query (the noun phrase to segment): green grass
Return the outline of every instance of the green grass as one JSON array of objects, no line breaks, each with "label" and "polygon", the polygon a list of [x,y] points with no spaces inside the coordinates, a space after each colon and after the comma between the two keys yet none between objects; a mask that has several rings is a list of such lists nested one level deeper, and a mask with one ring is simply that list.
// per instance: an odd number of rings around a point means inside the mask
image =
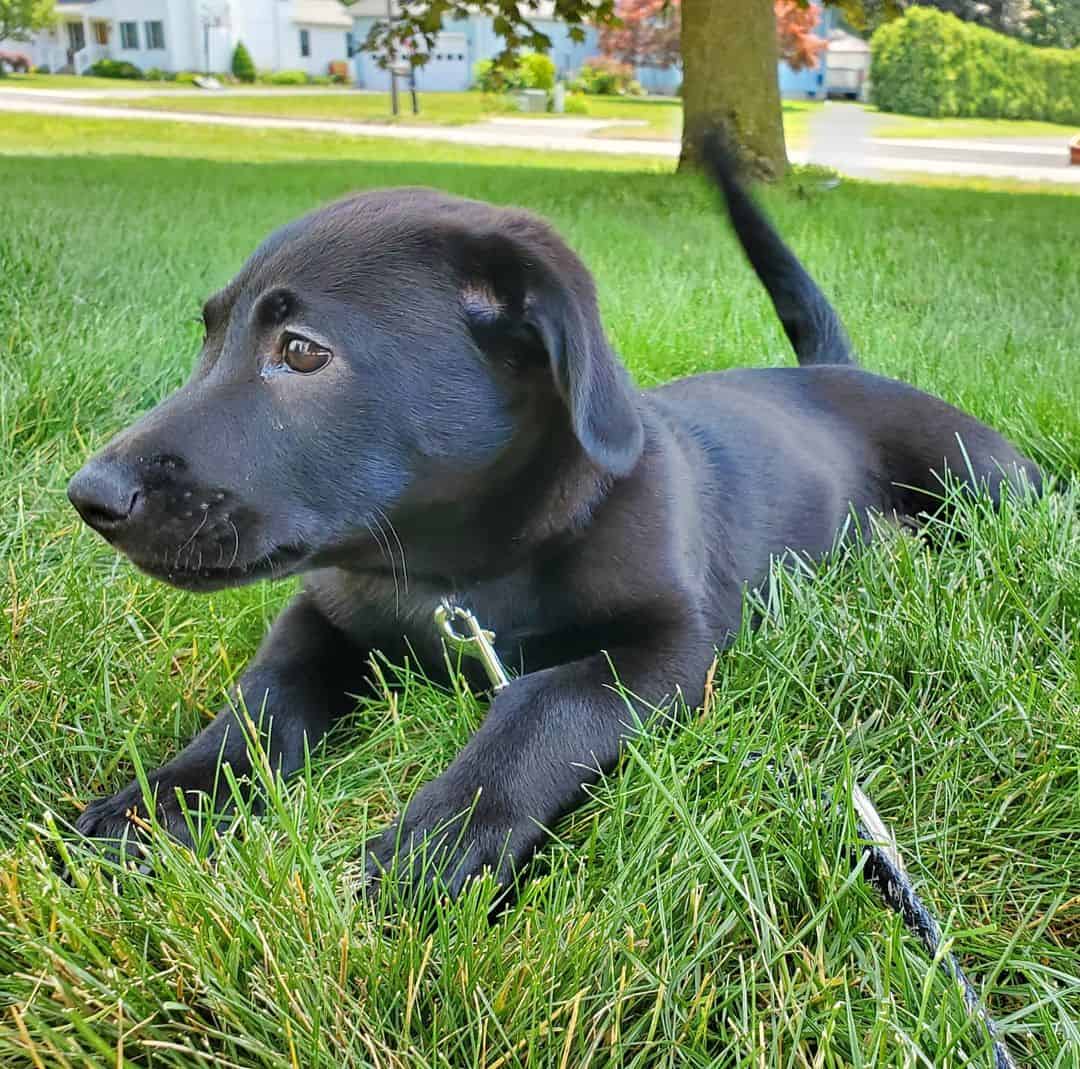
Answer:
[{"label": "green grass", "polygon": [[[0,604],[0,1063],[6,1066],[510,1067],[603,1066],[964,1067],[991,1063],[955,992],[849,869],[851,813],[819,805],[819,785],[862,779],[895,829],[914,875],[1026,1066],[1073,1067],[1080,1044],[1080,896],[1080,495],[963,511],[964,538],[936,551],[895,535],[806,577],[779,576],[767,594],[768,623],[719,660],[708,703],[674,739],[647,736],[542,853],[520,902],[494,925],[487,924],[488,885],[432,915],[356,902],[342,889],[362,840],[451,757],[483,715],[482,702],[408,678],[403,693],[370,696],[288,788],[271,787],[267,817],[242,815],[211,861],[159,841],[152,880],[80,858],[70,887],[53,869],[79,804],[167,756],[210,716],[290,590],[277,585],[196,598],[144,579],[79,524],[64,497],[64,481],[90,451],[184,379],[199,340],[198,307],[272,227],[352,188],[414,182],[530,207],[550,216],[594,269],[609,333],[641,384],[726,365],[792,362],[772,312],[702,186],[635,161],[499,153],[316,137],[7,116],[0,152],[6,223],[0,234]],[[868,367],[929,389],[993,422],[1059,476],[1080,475],[1080,375],[1076,375],[1079,217],[1070,198],[846,183],[826,193],[804,176],[765,196],[778,223],[838,303]],[[753,749],[796,774],[789,784],[742,760]]]},{"label": "green grass", "polygon": [[389,93],[348,92],[339,94],[220,96],[211,95],[170,99],[166,97],[112,102],[118,106],[146,107],[164,110],[189,111],[213,114],[231,114],[382,123],[462,124],[479,121],[489,116],[516,113],[515,101],[508,96],[466,92],[456,93],[425,93],[420,96],[421,114],[411,115],[408,95],[403,93],[401,102],[402,112],[396,119],[390,113]]},{"label": "green grass", "polygon": [[[514,96],[471,92],[421,93],[419,114],[414,117],[408,109],[408,97],[403,97],[403,113],[396,118],[390,114],[388,93],[352,93],[328,96],[215,96],[172,98],[167,97],[111,101],[115,106],[220,114],[266,116],[383,123],[453,125],[480,122],[496,116],[518,118],[524,123],[536,118],[553,119],[556,115],[529,115],[518,112]],[[571,98],[573,111],[567,118],[583,117],[609,120],[618,124],[593,133],[595,137],[676,140],[682,135],[682,102],[671,98],[625,98],[577,95]],[[809,119],[821,103],[798,101],[783,102],[785,132],[790,144],[802,144],[806,139]]]},{"label": "green grass", "polygon": [[178,83],[162,81],[138,81],[98,77],[85,75],[81,76],[66,74],[10,74],[0,79],[0,93],[6,88],[29,89],[140,89],[167,90],[171,88],[181,87]]},{"label": "green grass", "polygon": [[1066,143],[1080,132],[1076,127],[1042,121],[975,118],[929,118],[877,112],[878,124],[873,132],[876,137],[916,139],[1057,138]]}]

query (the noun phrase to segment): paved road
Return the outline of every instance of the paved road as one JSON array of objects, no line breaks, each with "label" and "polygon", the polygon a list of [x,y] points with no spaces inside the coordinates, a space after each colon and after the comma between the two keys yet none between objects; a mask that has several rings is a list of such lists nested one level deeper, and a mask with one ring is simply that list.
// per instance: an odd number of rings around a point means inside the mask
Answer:
[{"label": "paved road", "polygon": [[[680,148],[676,141],[592,136],[601,126],[627,126],[625,121],[602,122],[576,118],[517,120],[510,117],[464,126],[402,126],[346,121],[165,111],[134,107],[118,108],[94,102],[91,93],[129,96],[142,90],[1,90],[0,111],[113,119],[120,121],[158,121],[257,129],[295,129],[346,136],[449,143],[462,145],[671,158],[677,157]],[[789,151],[792,162],[819,162],[851,176],[871,178],[899,177],[906,173],[1012,179],[1080,185],[1080,166],[1069,166],[1067,146],[1059,139],[1019,139],[947,140],[889,139],[870,136],[880,117],[854,105],[830,102],[812,122],[809,151]],[[235,90],[233,95],[268,93],[280,94],[282,90]],[[204,91],[169,90],[170,95],[202,96]],[[343,90],[321,90],[332,94]],[[320,93],[310,89],[299,93]]]},{"label": "paved road", "polygon": [[1080,184],[1080,166],[1070,166],[1068,147],[1064,138],[910,139],[892,139],[872,136],[872,132],[886,117],[849,103],[829,102],[811,122],[808,159],[853,176],[872,178],[892,177],[906,173],[1016,179],[1027,181]]}]

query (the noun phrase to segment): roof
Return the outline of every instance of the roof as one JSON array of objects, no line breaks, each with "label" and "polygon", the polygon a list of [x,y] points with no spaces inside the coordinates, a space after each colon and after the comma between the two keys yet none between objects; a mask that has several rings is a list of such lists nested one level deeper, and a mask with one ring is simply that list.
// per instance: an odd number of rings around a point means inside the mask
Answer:
[{"label": "roof", "polygon": [[828,52],[833,53],[838,52],[859,53],[868,54],[871,50],[869,43],[854,35],[838,29],[829,31],[828,40]]},{"label": "roof", "polygon": [[292,20],[297,23],[351,29],[354,19],[354,14],[346,9],[344,5],[336,0],[296,0],[293,9]]}]

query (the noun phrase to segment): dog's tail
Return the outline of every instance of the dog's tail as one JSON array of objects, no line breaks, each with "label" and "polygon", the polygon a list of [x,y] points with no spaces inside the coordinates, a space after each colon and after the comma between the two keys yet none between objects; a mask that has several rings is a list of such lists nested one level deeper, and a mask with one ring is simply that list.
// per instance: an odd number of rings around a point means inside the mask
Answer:
[{"label": "dog's tail", "polygon": [[738,179],[734,154],[724,136],[714,132],[703,140],[702,156],[708,172],[723,194],[730,220],[747,258],[771,299],[800,365],[833,364],[855,364],[851,344],[835,310]]}]

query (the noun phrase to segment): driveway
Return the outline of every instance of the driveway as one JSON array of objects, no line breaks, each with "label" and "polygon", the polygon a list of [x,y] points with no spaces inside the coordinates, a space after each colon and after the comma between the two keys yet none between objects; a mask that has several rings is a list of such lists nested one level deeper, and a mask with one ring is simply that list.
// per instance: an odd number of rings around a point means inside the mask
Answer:
[{"label": "driveway", "polygon": [[1080,166],[1070,166],[1068,146],[1064,138],[894,139],[873,137],[872,132],[882,117],[857,105],[844,102],[828,102],[811,121],[807,159],[811,162],[829,166],[845,174],[869,178],[896,178],[908,173],[1075,184],[1080,184]]}]

